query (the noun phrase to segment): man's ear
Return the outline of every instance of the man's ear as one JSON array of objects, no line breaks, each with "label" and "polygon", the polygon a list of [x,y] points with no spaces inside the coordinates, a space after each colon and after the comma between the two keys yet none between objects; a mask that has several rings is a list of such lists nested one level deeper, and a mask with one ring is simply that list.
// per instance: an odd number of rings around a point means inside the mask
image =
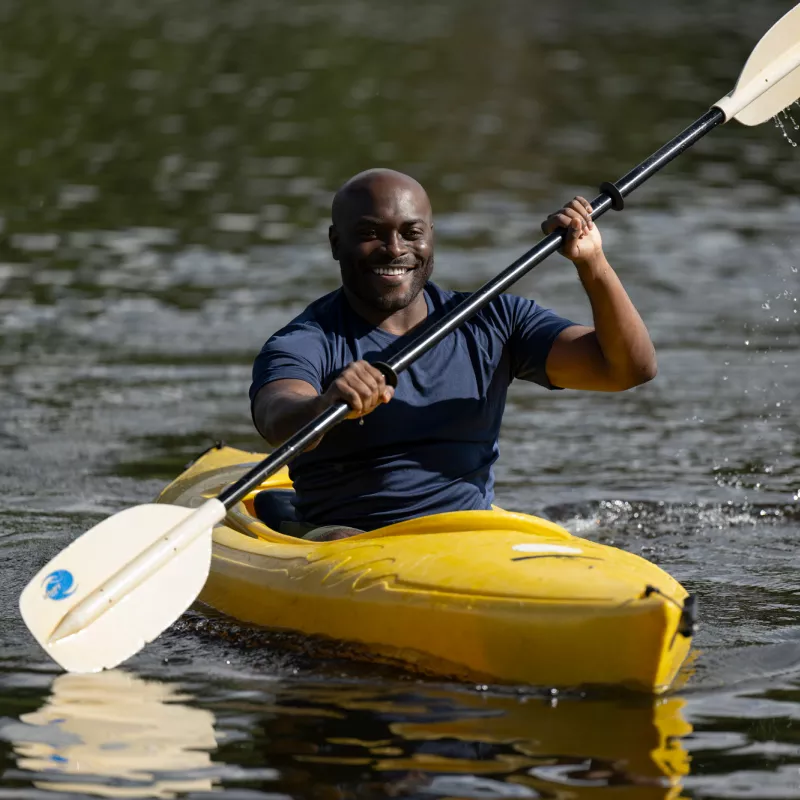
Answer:
[{"label": "man's ear", "polygon": [[339,258],[338,251],[339,237],[334,225],[329,225],[329,240],[333,259],[338,262]]}]

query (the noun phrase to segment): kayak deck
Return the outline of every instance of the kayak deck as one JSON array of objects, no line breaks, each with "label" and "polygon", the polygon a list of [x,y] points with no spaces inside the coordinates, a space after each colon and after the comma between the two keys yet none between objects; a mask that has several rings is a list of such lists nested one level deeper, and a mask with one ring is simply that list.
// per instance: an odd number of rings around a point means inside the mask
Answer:
[{"label": "kayak deck", "polygon": [[[688,653],[691,633],[690,612],[683,609],[688,594],[677,581],[653,564],[631,553],[575,537],[559,526],[537,517],[498,510],[445,513],[407,521],[338,541],[314,542],[282,535],[255,519],[252,494],[233,508],[214,531],[211,572],[199,599],[219,611],[243,622],[348,643],[348,651],[358,658],[399,663],[425,672],[465,680],[572,688],[592,684],[621,686],[658,693],[669,687]],[[263,456],[221,447],[205,454],[163,491],[158,501],[194,507],[238,478]],[[292,488],[285,469],[266,481],[257,491]]]}]

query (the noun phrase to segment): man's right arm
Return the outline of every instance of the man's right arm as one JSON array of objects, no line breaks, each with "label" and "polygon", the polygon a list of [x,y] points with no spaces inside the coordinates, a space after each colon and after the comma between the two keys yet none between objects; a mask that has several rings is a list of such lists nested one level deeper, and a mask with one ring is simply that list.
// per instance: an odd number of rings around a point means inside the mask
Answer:
[{"label": "man's right arm", "polygon": [[296,432],[326,409],[324,395],[319,395],[314,387],[305,381],[293,379],[284,379],[268,383],[259,390],[254,399],[252,410],[254,423],[259,434],[273,447],[277,447],[287,440]]},{"label": "man's right arm", "polygon": [[[348,365],[321,396],[313,386],[305,381],[296,379],[281,379],[270,382],[261,387],[254,398],[252,407],[254,424],[261,435],[273,447],[279,446],[330,407],[341,402],[347,403],[352,410],[347,418],[356,418],[364,416],[383,403],[388,403],[394,393],[394,389],[386,385],[384,375],[365,361],[357,361]],[[309,450],[319,444],[318,439]]]}]

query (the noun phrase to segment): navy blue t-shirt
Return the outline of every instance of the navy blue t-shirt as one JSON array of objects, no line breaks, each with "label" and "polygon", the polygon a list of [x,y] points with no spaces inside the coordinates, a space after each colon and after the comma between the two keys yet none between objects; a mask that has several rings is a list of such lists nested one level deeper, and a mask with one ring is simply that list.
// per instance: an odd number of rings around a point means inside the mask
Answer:
[{"label": "navy blue t-shirt", "polygon": [[[367,530],[431,513],[491,508],[494,496],[493,465],[499,455],[498,438],[509,384],[515,377],[552,388],[545,371],[546,358],[557,335],[573,323],[521,296],[501,295],[401,373],[393,399],[360,420],[346,420],[324,436],[317,448],[296,458],[289,467],[296,492],[295,503],[299,518],[313,524],[341,524]],[[268,340],[254,362],[250,401],[265,384],[281,379],[300,379],[323,393],[341,370],[354,360],[385,361],[387,348],[396,349],[406,344],[401,338],[371,325],[354,312],[340,288],[316,301]],[[469,295],[444,290],[429,282],[424,289],[429,315],[424,325],[432,324]]]}]

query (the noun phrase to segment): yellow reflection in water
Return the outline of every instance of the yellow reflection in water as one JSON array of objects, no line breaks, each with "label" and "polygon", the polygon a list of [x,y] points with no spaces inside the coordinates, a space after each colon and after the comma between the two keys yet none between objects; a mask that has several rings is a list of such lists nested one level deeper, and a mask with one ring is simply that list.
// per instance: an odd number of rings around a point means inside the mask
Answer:
[{"label": "yellow reflection in water", "polygon": [[196,775],[212,766],[210,754],[217,746],[214,730],[214,716],[208,711],[184,705],[181,701],[190,698],[179,694],[175,686],[154,681],[146,681],[120,670],[88,675],[64,674],[54,679],[51,696],[40,710],[20,716],[23,724],[14,729],[12,738],[19,768],[42,774],[33,781],[36,788],[60,792],[80,792],[103,797],[133,797],[174,798],[179,792],[214,791],[214,778]]},{"label": "yellow reflection in water", "polygon": [[451,694],[430,689],[398,698],[338,687],[304,694],[320,703],[402,718],[387,724],[393,738],[329,736],[322,752],[295,756],[300,762],[333,765],[361,764],[369,767],[374,781],[384,775],[381,791],[388,796],[399,796],[410,791],[437,792],[445,796],[463,796],[481,790],[506,796],[525,797],[557,796],[577,800],[601,797],[605,800],[634,796],[639,800],[676,800],[681,794],[683,777],[689,773],[690,759],[680,740],[693,731],[681,712],[686,701],[677,696],[654,699],[627,696],[603,698],[551,698],[473,693]]}]

